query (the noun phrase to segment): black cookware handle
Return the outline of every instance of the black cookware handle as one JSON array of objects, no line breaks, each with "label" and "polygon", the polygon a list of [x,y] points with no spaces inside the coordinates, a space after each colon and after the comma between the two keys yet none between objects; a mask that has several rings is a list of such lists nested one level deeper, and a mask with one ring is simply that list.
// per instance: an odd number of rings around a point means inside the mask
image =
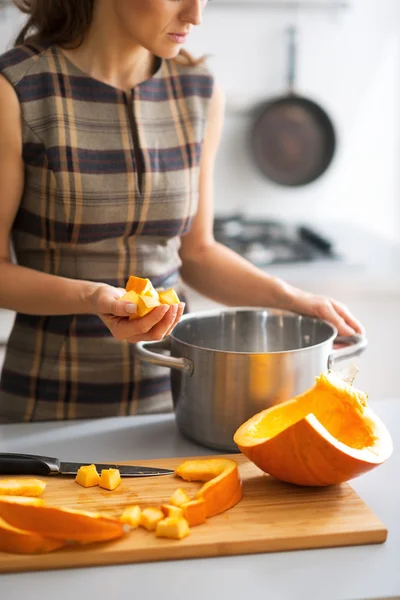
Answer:
[{"label": "black cookware handle", "polygon": [[48,475],[60,473],[60,461],[56,458],[25,454],[7,453],[0,453],[0,474],[23,475]]}]

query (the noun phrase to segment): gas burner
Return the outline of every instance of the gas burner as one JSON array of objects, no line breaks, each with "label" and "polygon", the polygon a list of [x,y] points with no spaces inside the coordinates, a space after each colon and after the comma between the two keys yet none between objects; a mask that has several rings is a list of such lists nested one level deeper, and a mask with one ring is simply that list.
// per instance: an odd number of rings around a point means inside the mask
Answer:
[{"label": "gas burner", "polygon": [[311,227],[302,224],[292,225],[278,221],[258,219],[256,220],[248,219],[241,215],[229,215],[227,216],[216,216],[214,220],[214,235],[216,240],[225,245],[258,266],[265,266],[273,264],[297,263],[327,260],[340,260],[340,258],[334,251],[332,242]]}]

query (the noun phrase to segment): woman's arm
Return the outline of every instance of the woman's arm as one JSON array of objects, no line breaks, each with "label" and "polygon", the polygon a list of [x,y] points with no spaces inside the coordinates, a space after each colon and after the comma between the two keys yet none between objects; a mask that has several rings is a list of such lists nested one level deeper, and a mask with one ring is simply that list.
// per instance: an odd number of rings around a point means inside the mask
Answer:
[{"label": "woman's arm", "polygon": [[182,277],[192,288],[204,295],[222,304],[234,306],[263,306],[280,308],[314,316],[328,320],[337,327],[341,336],[363,331],[361,324],[350,314],[346,307],[334,300],[310,294],[289,285],[279,278],[269,275],[227,247],[215,241],[213,234],[213,171],[223,125],[224,99],[220,87],[216,86],[211,103],[209,120],[203,146],[200,170],[199,193],[199,207],[190,231],[182,240],[180,254],[182,261]]},{"label": "woman's arm", "polygon": [[11,263],[10,253],[10,232],[18,210],[24,187],[24,166],[22,156],[22,134],[20,105],[14,90],[7,80],[0,75],[0,307],[27,314],[42,315],[80,314],[89,313],[99,315],[116,338],[133,342],[160,339],[169,333],[182,314],[185,305],[171,307],[165,306],[156,307],[153,311],[141,319],[129,321],[128,316],[136,312],[136,305],[119,300],[124,291],[105,284],[66,278],[41,272]]}]

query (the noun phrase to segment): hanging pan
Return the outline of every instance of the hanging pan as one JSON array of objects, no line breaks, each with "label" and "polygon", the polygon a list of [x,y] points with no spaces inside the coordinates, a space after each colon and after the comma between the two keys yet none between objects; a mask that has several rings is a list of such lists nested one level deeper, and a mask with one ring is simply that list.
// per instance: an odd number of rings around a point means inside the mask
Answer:
[{"label": "hanging pan", "polygon": [[299,186],[311,183],[322,175],[329,166],[334,156],[336,143],[334,126],[326,111],[318,104],[310,99],[299,95],[295,91],[295,79],[297,48],[295,27],[289,27],[289,48],[288,91],[287,95],[272,99],[263,104],[257,112],[250,134],[252,151],[256,164],[266,178],[284,186]]}]

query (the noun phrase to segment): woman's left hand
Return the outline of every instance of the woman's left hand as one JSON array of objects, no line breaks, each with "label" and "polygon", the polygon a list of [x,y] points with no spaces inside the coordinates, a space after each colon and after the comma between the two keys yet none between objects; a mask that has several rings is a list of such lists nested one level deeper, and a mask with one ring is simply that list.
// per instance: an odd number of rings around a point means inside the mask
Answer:
[{"label": "woman's left hand", "polygon": [[348,308],[343,304],[331,298],[317,295],[292,288],[290,294],[290,300],[289,304],[286,308],[291,311],[319,318],[329,322],[336,327],[338,331],[338,335],[347,336],[351,335],[355,333],[361,334],[365,334],[365,330],[361,323],[353,316]]}]

